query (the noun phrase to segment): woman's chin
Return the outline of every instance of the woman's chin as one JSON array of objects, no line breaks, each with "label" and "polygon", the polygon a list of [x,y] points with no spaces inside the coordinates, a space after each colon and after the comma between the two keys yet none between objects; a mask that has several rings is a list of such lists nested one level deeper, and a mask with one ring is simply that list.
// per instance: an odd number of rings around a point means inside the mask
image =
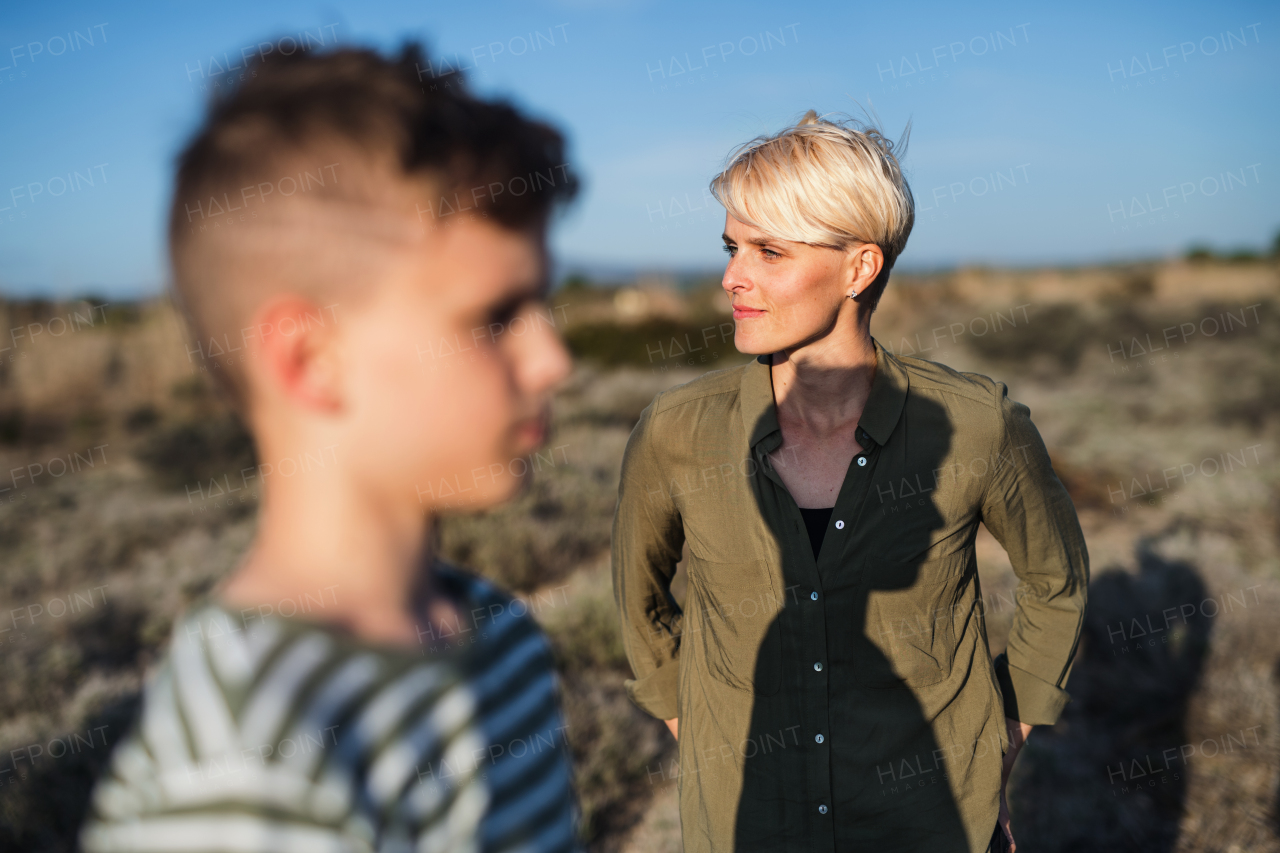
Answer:
[{"label": "woman's chin", "polygon": [[735,338],[735,348],[743,355],[757,356],[767,354],[771,354],[780,350],[782,347],[771,345],[769,341],[752,340],[748,340],[740,342]]}]

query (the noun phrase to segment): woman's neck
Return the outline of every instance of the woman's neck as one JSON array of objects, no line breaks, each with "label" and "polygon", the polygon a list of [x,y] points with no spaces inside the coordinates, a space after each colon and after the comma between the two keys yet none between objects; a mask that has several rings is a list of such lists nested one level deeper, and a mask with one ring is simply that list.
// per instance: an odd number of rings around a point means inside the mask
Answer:
[{"label": "woman's neck", "polygon": [[877,366],[877,357],[874,343],[867,333],[839,343],[824,341],[776,354],[771,369],[775,402],[780,419],[802,426],[806,432],[820,435],[837,431],[859,419],[870,393]]}]

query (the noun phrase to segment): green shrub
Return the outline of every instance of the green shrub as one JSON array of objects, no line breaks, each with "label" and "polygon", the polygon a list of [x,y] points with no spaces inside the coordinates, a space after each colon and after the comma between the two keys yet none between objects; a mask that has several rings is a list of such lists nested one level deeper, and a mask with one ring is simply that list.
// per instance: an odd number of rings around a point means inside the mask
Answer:
[{"label": "green shrub", "polygon": [[565,334],[566,343],[574,357],[587,359],[608,367],[627,365],[657,369],[668,369],[672,367],[705,365],[709,369],[728,365],[721,360],[738,355],[733,343],[733,325],[732,320],[709,318],[702,322],[685,322],[662,318],[652,318],[636,324],[596,323],[570,327]]}]

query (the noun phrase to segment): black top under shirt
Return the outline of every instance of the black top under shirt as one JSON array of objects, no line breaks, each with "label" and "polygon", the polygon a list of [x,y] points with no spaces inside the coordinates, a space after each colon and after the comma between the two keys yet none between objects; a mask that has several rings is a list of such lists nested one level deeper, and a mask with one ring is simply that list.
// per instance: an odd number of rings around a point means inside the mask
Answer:
[{"label": "black top under shirt", "polygon": [[815,560],[817,559],[834,507],[824,508],[799,508],[805,523]]}]

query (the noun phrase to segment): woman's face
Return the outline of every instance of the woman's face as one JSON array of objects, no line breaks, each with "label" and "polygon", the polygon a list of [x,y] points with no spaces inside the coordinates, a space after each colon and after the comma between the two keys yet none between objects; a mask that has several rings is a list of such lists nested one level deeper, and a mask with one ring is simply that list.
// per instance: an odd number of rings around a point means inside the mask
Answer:
[{"label": "woman's face", "polygon": [[859,307],[847,294],[864,290],[880,271],[884,259],[879,248],[869,243],[847,251],[778,239],[727,214],[723,239],[730,258],[721,283],[732,303],[735,326],[735,347],[742,353],[755,355],[795,349],[822,338],[846,323],[855,326]]}]

